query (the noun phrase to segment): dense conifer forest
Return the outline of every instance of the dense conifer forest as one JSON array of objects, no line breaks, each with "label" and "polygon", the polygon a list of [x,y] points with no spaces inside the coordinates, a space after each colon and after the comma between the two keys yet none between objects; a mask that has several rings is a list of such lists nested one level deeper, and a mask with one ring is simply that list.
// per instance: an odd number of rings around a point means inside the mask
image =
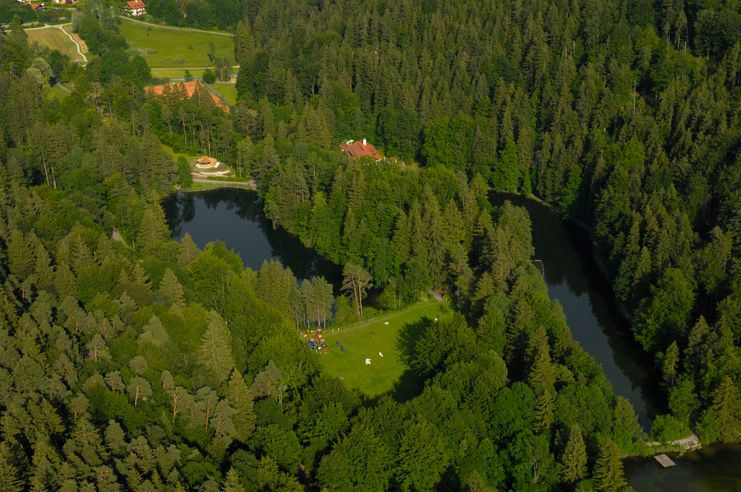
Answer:
[{"label": "dense conifer forest", "polygon": [[[627,485],[620,458],[647,453],[645,441],[677,439],[695,430],[704,442],[738,442],[741,431],[741,228],[741,7],[737,1],[443,1],[149,0],[150,15],[171,24],[233,30],[239,103],[225,113],[202,88],[189,98],[178,90],[156,98],[142,88],[153,80],[146,60],[130,50],[118,27],[119,5],[87,0],[74,13],[74,28],[90,48],[86,67],[29,42],[16,16],[0,37],[0,409],[0,490],[621,490]],[[560,305],[550,299],[533,255],[530,221],[524,208],[489,204],[492,190],[531,194],[590,230],[616,297],[629,318],[633,336],[659,374],[665,408],[646,435],[629,401],[615,395],[599,364],[573,340]],[[172,157],[163,144],[183,153],[214,155],[257,183],[267,218],[343,268],[344,284],[333,290],[321,276],[300,282],[279,263],[267,263],[256,273],[218,241],[200,250],[189,237],[173,242],[159,201],[177,188],[191,186],[189,163]],[[432,290],[451,298],[448,317],[420,322],[403,346],[405,363],[423,383],[417,395],[403,402],[386,395],[370,399],[326,374],[295,330],[299,323],[323,324],[362,317],[365,292],[374,288],[377,308],[397,308]],[[338,150],[339,142],[362,137],[374,143],[388,159],[349,159]]]}]

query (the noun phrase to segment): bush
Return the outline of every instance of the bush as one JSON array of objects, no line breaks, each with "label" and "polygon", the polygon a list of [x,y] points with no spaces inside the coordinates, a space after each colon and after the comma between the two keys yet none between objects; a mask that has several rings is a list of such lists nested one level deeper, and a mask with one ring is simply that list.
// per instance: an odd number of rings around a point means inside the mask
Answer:
[{"label": "bush", "polygon": [[216,76],[215,74],[212,70],[208,69],[206,70],[205,70],[202,77],[203,81],[209,84],[213,84],[216,80]]},{"label": "bush", "polygon": [[690,431],[686,424],[672,415],[658,415],[654,420],[652,425],[651,434],[655,439],[663,442],[680,439],[686,436]]}]

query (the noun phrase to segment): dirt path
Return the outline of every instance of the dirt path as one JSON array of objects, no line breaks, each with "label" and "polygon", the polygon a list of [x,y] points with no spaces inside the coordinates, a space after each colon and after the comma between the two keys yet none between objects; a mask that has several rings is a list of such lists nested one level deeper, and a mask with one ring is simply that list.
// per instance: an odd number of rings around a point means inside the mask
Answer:
[{"label": "dirt path", "polygon": [[118,16],[122,19],[131,22],[152,27],[154,28],[176,30],[190,32],[197,32],[234,37],[233,33],[224,32],[220,31],[212,31],[193,28],[187,28],[172,26],[149,23],[144,21],[137,20],[126,16]]},{"label": "dirt path", "polygon": [[[215,66],[199,66],[197,67],[149,67],[153,70],[192,70],[211,69],[215,69]],[[232,65],[229,67],[233,69],[236,68],[240,68],[240,65]]]},{"label": "dirt path", "polygon": [[85,54],[88,50],[86,43],[75,33],[71,33],[64,29],[64,26],[69,24],[55,26],[66,34],[69,39],[76,45],[77,50],[79,54],[83,60],[83,64],[86,64],[88,62],[87,58]]},{"label": "dirt path", "polygon": [[246,187],[253,190],[257,189],[256,183],[254,180],[244,181],[235,181],[212,179],[198,178],[194,178],[191,180],[195,183],[217,184],[220,185],[229,185],[242,187]]}]

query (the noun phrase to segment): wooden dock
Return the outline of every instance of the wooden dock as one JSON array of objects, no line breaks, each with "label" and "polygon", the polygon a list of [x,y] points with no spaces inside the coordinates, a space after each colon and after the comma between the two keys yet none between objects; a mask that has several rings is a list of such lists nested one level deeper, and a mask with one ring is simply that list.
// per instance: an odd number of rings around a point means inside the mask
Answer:
[{"label": "wooden dock", "polygon": [[658,463],[662,465],[662,467],[667,468],[671,467],[676,466],[676,463],[665,454],[661,454],[654,457]]}]

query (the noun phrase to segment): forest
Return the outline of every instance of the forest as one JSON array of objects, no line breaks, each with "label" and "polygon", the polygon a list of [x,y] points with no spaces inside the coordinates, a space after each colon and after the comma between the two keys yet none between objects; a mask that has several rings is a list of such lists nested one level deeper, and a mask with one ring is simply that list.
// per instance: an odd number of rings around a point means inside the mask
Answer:
[{"label": "forest", "polygon": [[[148,2],[150,15],[173,24],[234,30],[239,102],[226,114],[202,91],[188,99],[176,90],[158,99],[142,89],[153,78],[145,60],[129,51],[114,7],[90,0],[73,15],[74,28],[91,48],[86,67],[28,42],[17,16],[0,36],[0,277],[0,490],[39,490],[623,490],[627,485],[620,458],[645,453],[645,441],[677,439],[695,430],[704,442],[737,442],[741,431],[741,254],[741,5],[728,1],[437,2],[366,0],[307,2],[297,0]],[[529,217],[523,208],[489,204],[491,190],[531,194],[590,230],[616,296],[631,321],[633,336],[656,366],[666,407],[646,436],[629,401],[615,395],[599,364],[572,339],[561,307],[549,298],[533,255]],[[173,242],[160,205],[161,198],[190,183],[189,163],[171,158],[163,144],[184,153],[212,153],[257,182],[267,218],[343,268],[345,287],[334,292],[324,278],[302,281],[276,262],[252,272],[220,242],[199,250],[190,238]],[[422,322],[406,345],[406,362],[425,385],[408,401],[366,397],[325,374],[295,331],[299,323],[332,324],[332,304],[344,318],[363,317],[364,291],[373,286],[380,307],[397,308],[431,289],[449,295],[454,313],[442,323]],[[339,142],[367,137],[389,160],[350,160],[338,150]],[[51,86],[66,88],[64,97],[52,96]]]}]

